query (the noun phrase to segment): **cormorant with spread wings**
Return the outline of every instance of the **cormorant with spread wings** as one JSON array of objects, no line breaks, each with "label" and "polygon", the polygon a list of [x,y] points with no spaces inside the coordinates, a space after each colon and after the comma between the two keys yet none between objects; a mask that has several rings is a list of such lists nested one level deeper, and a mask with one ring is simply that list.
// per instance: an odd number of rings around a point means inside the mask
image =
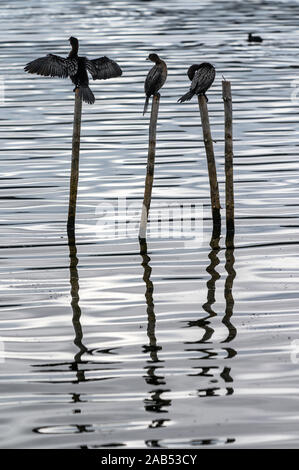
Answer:
[{"label": "cormorant with spread wings", "polygon": [[94,80],[99,79],[107,79],[122,76],[122,70],[116,62],[106,57],[103,57],[91,60],[85,57],[78,57],[79,43],[78,39],[74,37],[70,37],[71,50],[69,54],[66,58],[51,54],[34,60],[26,65],[24,69],[27,72],[45,76],[65,78],[69,77],[75,85],[74,92],[78,87],[80,95],[85,102],[92,104],[95,102],[95,98],[89,86],[88,71]]}]

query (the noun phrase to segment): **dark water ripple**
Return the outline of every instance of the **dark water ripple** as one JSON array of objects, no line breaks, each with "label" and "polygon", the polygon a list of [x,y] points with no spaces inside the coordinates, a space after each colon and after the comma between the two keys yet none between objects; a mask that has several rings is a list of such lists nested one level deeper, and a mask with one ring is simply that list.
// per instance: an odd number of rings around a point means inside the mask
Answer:
[{"label": "dark water ripple", "polygon": [[[16,1],[1,2],[0,58],[6,93],[0,119],[0,154],[2,171],[0,185],[1,264],[0,333],[4,351],[0,357],[0,413],[1,447],[55,448],[76,447],[179,447],[298,446],[298,406],[299,378],[298,365],[292,359],[292,341],[299,337],[298,306],[298,217],[298,101],[290,99],[298,81],[298,1],[191,1],[132,1]],[[204,244],[193,250],[175,241],[152,240],[141,248],[135,238],[101,240],[96,230],[96,208],[103,199],[114,202],[119,195],[136,203],[142,198],[147,146],[148,119],[141,116],[143,101],[143,81],[148,68],[145,58],[150,50],[157,50],[169,64],[169,78],[162,93],[154,200],[198,200],[205,207]],[[222,74],[232,82],[235,120],[236,250],[226,249],[223,237],[211,248],[207,173],[196,102],[179,105],[175,102],[187,87],[185,72],[190,63],[205,59],[217,66],[217,81],[208,95],[222,199],[224,191]],[[125,71],[122,79],[91,83],[98,102],[92,107],[84,106],[77,240],[70,247],[65,233],[73,105],[72,87],[67,81],[23,75],[24,63],[48,52],[65,55],[70,34],[81,38],[81,52],[92,57],[106,54],[119,62]],[[249,29],[264,36],[264,44],[248,46],[245,39]]]}]

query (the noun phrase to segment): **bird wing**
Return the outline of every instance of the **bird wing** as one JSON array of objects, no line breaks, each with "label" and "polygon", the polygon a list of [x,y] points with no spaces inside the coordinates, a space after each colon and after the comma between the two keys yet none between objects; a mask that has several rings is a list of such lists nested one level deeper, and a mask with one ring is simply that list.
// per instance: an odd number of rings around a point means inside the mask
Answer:
[{"label": "bird wing", "polygon": [[107,79],[122,76],[122,71],[119,65],[114,61],[104,56],[100,58],[89,60],[88,58],[86,61],[86,67],[92,76],[93,80],[100,79]]},{"label": "bird wing", "polygon": [[192,81],[191,84],[190,90],[193,91],[198,94],[199,93],[204,92],[208,90],[212,84],[215,78],[215,69],[214,67],[210,65],[208,66],[204,64],[195,73]]},{"label": "bird wing", "polygon": [[162,74],[161,68],[157,65],[155,65],[148,73],[145,81],[144,88],[145,94],[149,96],[157,92],[157,87],[159,90],[163,84],[163,82],[161,86]]},{"label": "bird wing", "polygon": [[52,54],[48,54],[47,56],[36,59],[26,65],[24,69],[27,72],[31,73],[35,73],[39,75],[46,76],[65,78],[73,75],[77,73],[78,67],[77,60],[69,58],[65,58]]}]

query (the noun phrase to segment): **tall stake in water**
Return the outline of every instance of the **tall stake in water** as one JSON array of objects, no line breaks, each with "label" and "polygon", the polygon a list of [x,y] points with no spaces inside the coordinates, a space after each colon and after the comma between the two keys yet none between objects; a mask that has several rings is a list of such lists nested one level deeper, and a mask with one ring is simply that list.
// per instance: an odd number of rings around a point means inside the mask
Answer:
[{"label": "tall stake in water", "polygon": [[152,191],[154,176],[155,155],[156,149],[156,131],[158,115],[160,99],[160,94],[158,93],[153,96],[150,121],[149,132],[149,142],[148,155],[146,175],[144,195],[141,218],[139,233],[139,239],[144,240],[146,239],[146,232],[151,200]]},{"label": "tall stake in water", "polygon": [[225,184],[226,202],[226,218],[227,238],[232,238],[228,235],[234,234],[235,229],[234,218],[234,192],[233,169],[233,135],[232,112],[231,82],[224,80],[222,82],[222,88],[224,105],[225,119],[225,174],[226,180]]},{"label": "tall stake in water", "polygon": [[73,234],[75,230],[76,207],[79,175],[79,165],[80,143],[81,126],[82,104],[82,97],[79,92],[79,87],[75,91],[74,119],[73,124],[72,153],[71,170],[70,183],[69,206],[67,228],[69,235]]},{"label": "tall stake in water", "polygon": [[218,239],[221,231],[220,202],[214,153],[210,127],[207,104],[208,100],[206,93],[212,85],[214,81],[216,72],[214,66],[206,62],[200,64],[194,64],[189,67],[187,73],[188,77],[191,82],[191,85],[188,92],[183,95],[178,101],[181,103],[191,100],[194,95],[198,95],[198,100],[201,117],[203,134],[207,159],[210,188],[210,193],[212,210],[213,226],[213,234],[212,239]]},{"label": "tall stake in water", "polygon": [[214,153],[213,142],[211,134],[208,110],[206,97],[203,95],[199,95],[198,100],[201,117],[203,135],[207,159],[208,170],[210,186],[210,193],[212,210],[213,226],[214,232],[216,232],[214,238],[217,238],[217,233],[220,233],[221,228],[220,201],[216,167]]},{"label": "tall stake in water", "polygon": [[155,153],[156,147],[156,131],[159,107],[160,97],[159,91],[164,84],[167,78],[167,65],[156,53],[150,53],[147,59],[155,63],[148,73],[144,85],[144,89],[146,97],[145,100],[143,115],[146,113],[150,97],[153,96],[149,131],[149,142],[147,168],[144,195],[139,232],[139,240],[146,240],[146,232],[151,200],[152,189],[154,176]]},{"label": "tall stake in water", "polygon": [[81,127],[82,100],[88,104],[92,104],[96,101],[92,91],[89,87],[89,82],[88,71],[94,80],[99,79],[108,79],[114,77],[122,76],[122,70],[116,62],[106,57],[106,56],[94,59],[78,56],[79,47],[79,43],[78,39],[70,36],[69,40],[71,48],[68,57],[62,57],[52,54],[38,58],[30,62],[25,66],[24,70],[29,73],[45,76],[65,78],[69,77],[75,86],[74,90],[75,94],[75,104],[73,133],[71,178],[68,221],[67,226],[69,235],[73,236],[75,228],[75,222],[77,193],[79,170],[80,131]]},{"label": "tall stake in water", "polygon": [[145,100],[143,115],[146,113],[150,97],[153,96],[149,131],[149,141],[148,156],[146,176],[144,195],[139,232],[139,240],[146,240],[146,232],[151,200],[152,189],[154,176],[155,153],[156,149],[156,131],[159,107],[160,99],[159,91],[164,84],[167,78],[167,65],[156,53],[150,53],[147,59],[155,63],[148,73],[144,85],[144,89],[146,97]]}]

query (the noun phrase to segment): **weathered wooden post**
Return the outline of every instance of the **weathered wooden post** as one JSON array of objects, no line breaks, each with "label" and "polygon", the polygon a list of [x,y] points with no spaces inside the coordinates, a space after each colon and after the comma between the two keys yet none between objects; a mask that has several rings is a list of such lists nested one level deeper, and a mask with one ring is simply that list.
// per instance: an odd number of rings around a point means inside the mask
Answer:
[{"label": "weathered wooden post", "polygon": [[146,232],[149,213],[151,201],[152,190],[154,177],[155,153],[156,149],[156,131],[158,115],[160,99],[160,94],[158,93],[153,96],[152,102],[150,122],[149,131],[149,140],[148,157],[146,175],[145,183],[144,198],[142,208],[141,219],[139,233],[139,240],[146,240]]},{"label": "weathered wooden post", "polygon": [[225,184],[226,202],[226,218],[227,238],[229,239],[234,238],[229,235],[234,234],[235,229],[234,220],[234,192],[233,169],[233,135],[232,112],[231,82],[224,80],[222,82],[222,88],[224,105],[225,119],[225,176],[226,180]]},{"label": "weathered wooden post", "polygon": [[203,95],[199,95],[198,100],[201,118],[203,135],[206,153],[208,170],[210,186],[210,193],[212,210],[213,228],[214,233],[213,238],[217,238],[217,235],[220,234],[221,228],[221,218],[220,211],[221,207],[220,202],[217,174],[214,153],[213,142],[211,134],[209,118],[206,97]]},{"label": "weathered wooden post", "polygon": [[77,198],[78,185],[79,175],[79,164],[80,142],[81,123],[82,105],[82,97],[79,96],[79,87],[75,91],[74,117],[73,126],[72,151],[71,173],[70,180],[69,209],[68,214],[67,230],[69,235],[70,236],[74,235],[75,229],[76,206]]}]

